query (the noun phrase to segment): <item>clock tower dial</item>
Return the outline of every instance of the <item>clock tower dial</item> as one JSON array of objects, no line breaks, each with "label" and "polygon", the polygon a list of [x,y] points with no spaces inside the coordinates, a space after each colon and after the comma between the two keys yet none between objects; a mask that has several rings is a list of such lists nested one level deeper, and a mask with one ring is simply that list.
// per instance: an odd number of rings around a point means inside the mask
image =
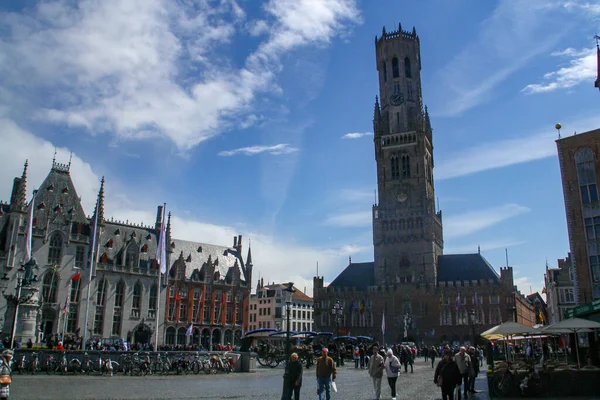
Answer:
[{"label": "clock tower dial", "polygon": [[[432,131],[427,110],[423,103],[421,92],[421,74],[420,43],[416,32],[399,31],[385,34],[376,41],[376,56],[381,104],[376,100],[373,122],[375,151],[377,171],[378,204],[374,205],[373,220],[373,241],[375,249],[375,284],[398,283],[407,282],[407,276],[423,276],[427,282],[434,283],[437,278],[437,255],[443,254],[443,240],[441,214],[436,210],[434,199]],[[397,274],[402,275],[397,283]]]}]

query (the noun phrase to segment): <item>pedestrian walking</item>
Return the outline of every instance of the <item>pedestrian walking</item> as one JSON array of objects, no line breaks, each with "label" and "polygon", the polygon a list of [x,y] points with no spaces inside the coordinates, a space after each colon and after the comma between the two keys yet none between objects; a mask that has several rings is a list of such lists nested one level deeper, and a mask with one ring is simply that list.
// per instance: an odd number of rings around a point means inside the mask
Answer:
[{"label": "pedestrian walking", "polygon": [[398,378],[398,374],[400,369],[400,362],[391,349],[389,349],[386,354],[387,356],[384,365],[388,381],[391,391],[392,400],[396,400],[396,383]]},{"label": "pedestrian walking", "polygon": [[10,388],[12,371],[11,364],[13,356],[13,350],[4,350],[0,359],[0,399],[7,399],[10,394]]},{"label": "pedestrian walking", "polygon": [[354,349],[353,354],[354,362],[355,364],[355,368],[358,368],[359,364],[359,349],[357,345]]},{"label": "pedestrian walking", "polygon": [[369,374],[372,379],[375,395],[376,400],[380,400],[381,390],[381,386],[384,368],[384,358],[378,353],[379,349],[378,347],[374,346],[372,350],[374,354],[370,358],[367,366]]},{"label": "pedestrian walking", "polygon": [[291,353],[290,360],[287,366],[287,376],[289,380],[289,391],[288,400],[291,400],[293,395],[294,400],[300,400],[300,390],[302,383],[303,368],[298,358],[299,358],[297,353]]},{"label": "pedestrian walking", "polygon": [[477,354],[475,347],[470,346],[468,352],[470,358],[469,381],[469,386],[468,388],[470,393],[477,393],[474,386],[475,382],[480,370],[479,360]]},{"label": "pedestrian walking", "polygon": [[323,400],[323,392],[325,392],[325,396],[326,400],[331,400],[331,382],[336,380],[336,366],[334,360],[328,356],[328,349],[323,347],[322,351],[322,356],[317,359],[316,366],[316,373],[318,389],[317,388],[317,393],[319,397],[319,400]]},{"label": "pedestrian walking", "polygon": [[454,391],[457,384],[460,385],[461,379],[461,375],[458,367],[452,356],[451,350],[447,349],[443,352],[443,358],[438,363],[434,373],[434,377],[433,381],[441,388],[442,400],[454,400]]},{"label": "pedestrian walking", "polygon": [[364,344],[361,344],[359,348],[360,367],[362,369],[364,369],[366,365],[365,360],[365,358],[366,352]]},{"label": "pedestrian walking", "polygon": [[[465,399],[467,396],[468,389],[469,383],[469,377],[470,363],[471,361],[469,356],[466,352],[466,348],[463,346],[461,346],[459,352],[453,357],[457,365],[461,375],[461,381],[464,382],[464,389],[463,391]],[[458,392],[458,397],[460,400],[461,383],[459,383]]]},{"label": "pedestrian walking", "polygon": [[438,353],[435,347],[433,346],[432,346],[429,351],[428,353],[430,360],[431,358],[431,362],[432,370],[434,367],[434,363],[437,356],[438,358]]}]

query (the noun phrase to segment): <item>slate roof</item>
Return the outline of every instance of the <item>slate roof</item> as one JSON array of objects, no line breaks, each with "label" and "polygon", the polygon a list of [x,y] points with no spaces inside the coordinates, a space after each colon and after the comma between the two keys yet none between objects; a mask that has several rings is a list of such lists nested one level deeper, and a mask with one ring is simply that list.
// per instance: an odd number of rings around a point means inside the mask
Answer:
[{"label": "slate roof", "polygon": [[121,265],[124,256],[127,250],[130,246],[134,246],[139,254],[140,268],[150,268],[156,256],[157,242],[156,232],[152,227],[137,226],[130,224],[125,224],[105,221],[104,228],[98,242],[99,248],[98,253],[101,264],[105,259],[107,264],[114,264]]},{"label": "slate roof", "polygon": [[238,262],[242,279],[244,278],[243,268],[243,261],[234,248],[209,244],[174,239],[170,247],[173,252],[171,256],[171,265],[179,258],[182,252],[186,268],[185,275],[187,279],[191,278],[192,274],[195,270],[201,271],[204,265],[208,261],[209,255],[215,266],[215,271],[220,273],[221,278],[225,278],[230,270]]},{"label": "slate roof", "polygon": [[442,255],[438,256],[438,282],[449,281],[456,281],[487,280],[491,279],[499,283],[500,276],[483,256],[478,253],[473,254],[458,254]]},{"label": "slate roof", "polygon": [[361,263],[351,263],[330,283],[329,287],[354,287],[360,290],[365,290],[370,286],[374,286],[374,262],[365,262]]}]

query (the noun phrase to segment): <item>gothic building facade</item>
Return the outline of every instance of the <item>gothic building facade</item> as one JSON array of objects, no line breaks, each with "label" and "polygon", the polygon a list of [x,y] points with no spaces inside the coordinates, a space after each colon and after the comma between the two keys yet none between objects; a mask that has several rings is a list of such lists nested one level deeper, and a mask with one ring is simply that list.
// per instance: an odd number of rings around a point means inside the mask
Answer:
[{"label": "gothic building facade", "polygon": [[[38,275],[39,299],[33,339],[38,342],[55,333],[79,334],[83,336],[86,328],[88,337],[120,337],[132,343],[154,343],[157,329],[159,345],[164,342],[165,333],[172,344],[173,316],[166,313],[171,288],[189,278],[200,260],[196,252],[191,257],[195,264],[177,257],[179,251],[184,251],[183,241],[171,238],[170,213],[167,221],[162,220],[162,205],[158,209],[155,225],[146,225],[104,218],[104,179],[102,180],[95,212],[98,220],[97,246],[94,271],[90,282],[89,272],[92,220],[84,211],[70,175],[71,165],[58,163],[54,160],[50,172],[37,190],[34,201],[27,202],[27,162],[22,177],[15,177],[10,202],[0,202],[0,265],[2,272],[3,295],[0,299],[0,314],[4,336],[11,336],[14,314],[14,297],[22,271],[21,264],[24,254],[26,217],[33,206],[32,254],[39,266]],[[236,304],[243,312],[230,327],[238,337],[247,322],[247,305],[249,297],[252,266],[243,263],[240,243],[231,248],[199,243],[186,242],[185,248],[210,249],[222,254],[212,256],[215,263],[228,257],[237,260],[228,267],[229,285],[236,294]],[[159,288],[156,255],[159,231],[165,223],[169,271]],[[202,283],[203,296],[215,286],[224,286],[223,278],[215,279],[212,273],[203,272],[192,279],[196,283]],[[191,313],[180,313],[184,317],[176,320],[182,324],[194,321]],[[16,340],[21,340],[22,324],[17,321]],[[209,334],[223,326],[212,323]],[[185,268],[183,275],[172,273]],[[212,303],[208,306],[211,313],[216,304]],[[197,297],[195,290],[190,296]]]},{"label": "gothic building facade", "polygon": [[330,307],[339,300],[344,306],[341,328],[353,335],[368,335],[382,339],[382,323],[385,313],[385,341],[392,342],[407,339],[432,343],[447,342],[472,342],[474,334],[504,321],[519,320],[524,322],[535,321],[533,306],[528,308],[526,299],[515,289],[512,267],[501,268],[500,275],[480,253],[444,255],[442,212],[435,208],[433,136],[429,115],[422,98],[420,40],[415,28],[405,32],[400,25],[397,31],[389,32],[384,29],[381,36],[375,38],[375,52],[380,94],[376,99],[373,120],[375,157],[377,166],[377,183],[378,203],[372,207],[374,262],[352,263],[325,288],[323,276],[314,278],[315,324],[320,330],[334,330],[335,326]]}]

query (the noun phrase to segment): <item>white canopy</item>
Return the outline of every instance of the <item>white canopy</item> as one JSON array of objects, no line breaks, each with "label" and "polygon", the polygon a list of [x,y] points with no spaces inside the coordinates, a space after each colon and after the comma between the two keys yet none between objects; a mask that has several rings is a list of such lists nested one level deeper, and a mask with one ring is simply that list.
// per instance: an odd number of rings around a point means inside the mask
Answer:
[{"label": "white canopy", "polygon": [[541,329],[542,332],[551,333],[567,333],[584,332],[588,332],[593,329],[600,329],[600,323],[594,321],[578,318],[570,318],[548,326]]},{"label": "white canopy", "polygon": [[533,327],[518,323],[514,322],[506,322],[489,329],[481,334],[481,336],[487,339],[492,340],[498,339],[513,335],[523,335],[535,333],[536,331]]}]

